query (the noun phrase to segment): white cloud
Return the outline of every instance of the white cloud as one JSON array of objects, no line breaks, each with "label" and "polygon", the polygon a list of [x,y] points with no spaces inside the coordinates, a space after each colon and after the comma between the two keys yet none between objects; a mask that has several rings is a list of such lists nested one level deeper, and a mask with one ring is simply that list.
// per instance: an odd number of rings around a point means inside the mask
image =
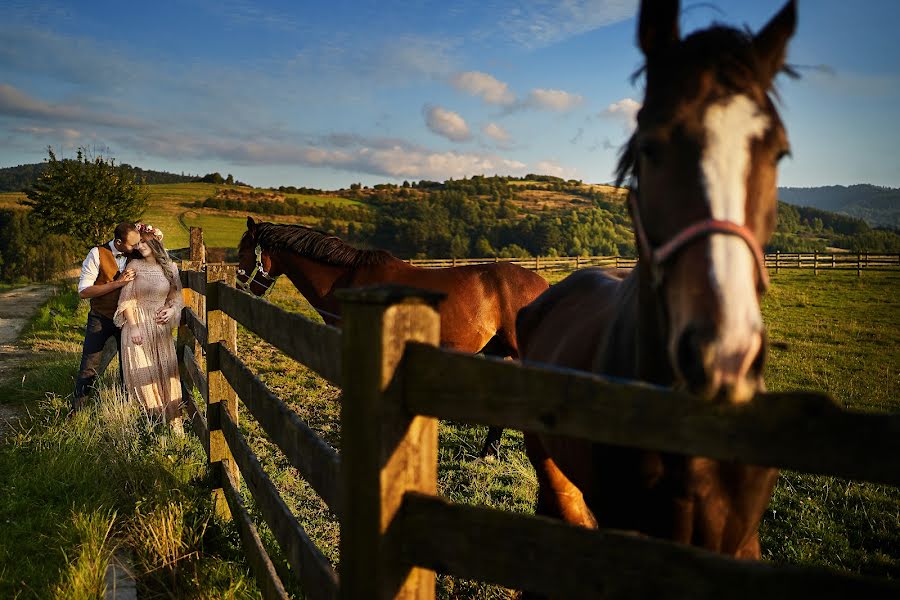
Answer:
[{"label": "white cloud", "polygon": [[497,105],[509,105],[515,102],[515,94],[510,91],[508,85],[485,73],[476,71],[455,73],[450,82],[455,88],[471,95],[481,97],[486,103]]},{"label": "white cloud", "polygon": [[577,175],[577,169],[572,167],[566,167],[553,160],[544,160],[535,164],[535,168],[537,173],[559,177],[565,179],[574,179]]},{"label": "white cloud", "polygon": [[566,112],[580,105],[583,101],[583,97],[579,95],[560,90],[536,88],[532,90],[524,103],[525,107],[562,112]]},{"label": "white cloud", "polygon": [[468,126],[464,119],[457,113],[445,109],[438,106],[426,105],[423,109],[423,114],[425,118],[426,124],[431,131],[452,141],[459,142],[467,141],[472,137]]},{"label": "white cloud", "polygon": [[506,144],[510,142],[511,138],[509,133],[501,126],[492,122],[482,126],[482,132],[492,140],[500,144]]},{"label": "white cloud", "polygon": [[67,143],[71,144],[84,138],[84,134],[80,131],[75,129],[63,127],[57,128],[51,127],[23,126],[13,128],[12,131],[16,133],[28,135],[40,138],[49,138],[53,140],[62,140]]},{"label": "white cloud", "polygon": [[493,154],[469,153],[452,151],[438,152],[395,139],[383,138],[367,138],[353,134],[334,134],[318,137],[319,146],[310,145],[305,142],[292,143],[288,141],[260,138],[250,142],[232,139],[213,139],[187,133],[171,134],[152,132],[145,135],[124,137],[115,140],[117,144],[130,147],[151,155],[177,159],[223,160],[233,164],[270,166],[277,165],[330,168],[355,173],[364,173],[401,179],[421,179],[442,180],[466,177],[478,174],[492,175],[497,174],[523,175],[527,172],[525,163]]},{"label": "white cloud", "polygon": [[143,128],[145,124],[136,119],[91,111],[74,104],[51,104],[35,98],[8,84],[0,84],[0,116],[5,116],[43,121],[63,121],[69,123],[75,122],[112,127]]},{"label": "white cloud", "polygon": [[629,133],[636,127],[636,122],[637,114],[641,107],[641,104],[632,98],[624,98],[611,104],[599,114],[601,116],[614,119],[623,123],[626,127]]},{"label": "white cloud", "polygon": [[637,0],[533,0],[517,4],[516,8],[507,11],[497,25],[497,29],[513,42],[528,48],[544,47],[566,39],[634,16],[637,11]]}]

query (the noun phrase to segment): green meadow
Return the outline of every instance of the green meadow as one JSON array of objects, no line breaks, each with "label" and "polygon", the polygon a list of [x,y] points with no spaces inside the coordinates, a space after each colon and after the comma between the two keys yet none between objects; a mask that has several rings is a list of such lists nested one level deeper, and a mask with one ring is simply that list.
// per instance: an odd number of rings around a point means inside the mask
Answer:
[{"label": "green meadow", "polygon": [[[773,346],[765,373],[772,391],[810,389],[828,392],[839,404],[858,411],[900,411],[900,272],[819,273],[792,271],[772,275],[772,287],[762,306]],[[900,490],[893,487],[785,472],[760,527],[765,560],[780,564],[826,567],[852,573],[900,578]],[[43,505],[46,493],[27,474],[44,468],[42,461],[57,460],[41,449],[54,446],[68,426],[58,414],[76,368],[81,308],[67,291],[38,317],[25,341],[36,354],[26,372],[0,389],[3,398],[29,407],[33,419],[13,441],[0,445],[0,499],[0,520],[13,518],[26,504]],[[442,421],[440,428],[439,493],[454,501],[532,513],[536,482],[518,431],[505,433],[500,461],[486,462],[476,459],[486,429]],[[83,520],[101,524],[113,521],[116,544],[136,545],[133,534],[138,512],[134,500],[109,500],[102,492],[97,502],[78,501],[71,512],[64,501],[53,504],[52,519],[24,519],[14,538],[0,532],[0,548],[32,534],[52,549],[43,557],[31,557],[28,568],[11,553],[0,553],[0,581],[26,581],[31,587],[39,567],[48,574],[40,589],[52,591],[71,579],[96,546],[85,543]],[[239,326],[238,352],[256,374],[333,447],[340,448],[340,391]],[[268,473],[307,532],[333,562],[338,560],[339,529],[335,518],[265,435],[247,410],[241,411],[240,424]],[[236,597],[253,597],[257,594],[231,544],[236,537],[231,525],[214,525],[209,536],[190,534],[183,547],[197,548],[199,560],[176,580],[187,587],[211,572],[204,595],[238,589]],[[168,487],[196,500],[182,504],[181,522],[188,533],[208,517],[198,499],[204,484],[201,471],[185,468]],[[439,575],[439,598],[511,598],[511,590]],[[196,442],[190,435],[182,448],[163,445],[147,434],[145,452],[176,464],[201,463]],[[314,311],[285,278],[280,279],[269,299],[279,306],[318,319]],[[258,513],[263,538],[283,572],[290,571]],[[67,494],[80,499],[96,484],[74,482],[70,476],[64,483]],[[142,585],[156,592],[162,584],[147,574]],[[81,450],[89,456],[100,450],[92,446]],[[0,593],[21,588],[6,583]],[[565,274],[547,274],[554,282]]]}]

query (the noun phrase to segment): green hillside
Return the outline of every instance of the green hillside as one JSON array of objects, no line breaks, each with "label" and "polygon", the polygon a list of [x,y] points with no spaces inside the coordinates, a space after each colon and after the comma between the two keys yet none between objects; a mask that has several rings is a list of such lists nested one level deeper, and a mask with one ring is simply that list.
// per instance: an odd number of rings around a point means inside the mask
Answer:
[{"label": "green hillside", "polygon": [[[380,184],[370,188],[358,185],[332,192],[302,188],[259,189],[246,186],[194,182],[149,185],[150,205],[142,220],[164,230],[166,246],[171,249],[187,247],[189,227],[202,227],[207,246],[235,248],[245,229],[246,216],[252,215],[259,220],[283,223],[299,223],[332,233],[357,246],[385,248],[403,258],[508,257],[575,255],[611,255],[634,256],[634,241],[623,189],[545,176],[522,178],[477,176],[466,179],[441,182],[423,181],[404,185]],[[845,250],[855,252],[900,252],[900,236],[896,231],[872,228],[864,220],[828,211],[779,203],[778,228],[766,251],[798,252]],[[19,207],[26,196],[21,192],[0,193],[0,210]],[[0,238],[0,260],[8,250]]]}]

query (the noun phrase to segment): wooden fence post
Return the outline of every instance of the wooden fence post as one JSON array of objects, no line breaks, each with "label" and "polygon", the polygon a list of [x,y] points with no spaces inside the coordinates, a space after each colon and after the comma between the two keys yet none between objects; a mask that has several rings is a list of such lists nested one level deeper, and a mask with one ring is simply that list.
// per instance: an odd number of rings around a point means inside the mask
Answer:
[{"label": "wooden fence post", "polygon": [[237,424],[237,396],[221,371],[219,364],[219,348],[224,347],[232,352],[236,352],[236,321],[218,308],[218,286],[213,282],[221,282],[230,286],[235,285],[236,267],[227,265],[207,265],[206,321],[208,338],[207,351],[207,367],[208,389],[207,420],[209,431],[209,458],[213,476],[213,494],[217,514],[225,518],[231,517],[222,487],[223,462],[239,482],[239,474],[221,430],[221,410],[228,410],[233,421]]},{"label": "wooden fence post", "polygon": [[401,392],[402,382],[393,379],[408,340],[438,346],[440,335],[440,318],[435,308],[443,294],[393,286],[338,291],[343,313],[342,337],[344,384],[341,415],[341,472],[343,480],[340,547],[340,598],[344,600],[397,598],[423,600],[435,598],[435,576],[433,571],[412,567],[399,561],[396,540],[392,540],[388,530],[406,492],[411,491],[433,494],[437,491],[437,419],[411,415],[405,409]]},{"label": "wooden fence post", "polygon": [[836,266],[836,255],[833,251],[831,254],[831,266],[833,270]]},{"label": "wooden fence post", "polygon": [[861,261],[861,255],[858,251],[857,256],[857,276],[861,278],[861,266],[862,268]]},{"label": "wooden fence post", "polygon": [[780,265],[779,262],[780,255],[780,251],[776,251],[775,256],[775,273],[778,274]]},{"label": "wooden fence post", "polygon": [[190,261],[193,262],[205,263],[205,248],[203,238],[202,228],[196,227],[190,227]]},{"label": "wooden fence post", "polygon": [[818,266],[817,261],[818,255],[817,251],[814,251],[813,256],[813,263],[814,275],[817,275],[818,271]]}]

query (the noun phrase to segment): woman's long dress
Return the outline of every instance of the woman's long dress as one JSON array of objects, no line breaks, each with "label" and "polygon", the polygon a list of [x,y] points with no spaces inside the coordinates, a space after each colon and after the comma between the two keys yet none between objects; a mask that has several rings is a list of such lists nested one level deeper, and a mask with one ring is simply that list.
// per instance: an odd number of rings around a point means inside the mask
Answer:
[{"label": "woman's long dress", "polygon": [[[128,267],[135,271],[135,279],[123,286],[114,320],[115,324],[122,328],[120,359],[122,363],[125,386],[130,399],[139,403],[149,415],[158,417],[164,415],[167,421],[180,416],[182,399],[181,386],[172,330],[177,327],[183,305],[181,289],[177,267],[171,264],[177,288],[173,297],[175,314],[168,324],[158,325],[155,320],[156,312],[165,305],[170,293],[170,284],[159,264],[140,259],[129,261]],[[134,344],[131,339],[136,326],[144,338],[141,345]],[[125,316],[125,309],[130,309],[136,321],[134,326],[128,323]]]}]

